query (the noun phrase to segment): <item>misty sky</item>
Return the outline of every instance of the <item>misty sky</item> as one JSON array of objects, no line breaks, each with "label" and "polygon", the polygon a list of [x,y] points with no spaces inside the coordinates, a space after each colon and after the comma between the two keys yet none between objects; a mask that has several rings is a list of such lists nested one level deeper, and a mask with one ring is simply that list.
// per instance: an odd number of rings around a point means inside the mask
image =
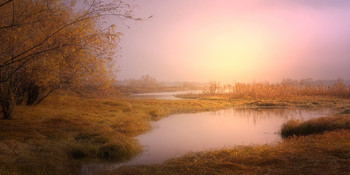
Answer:
[{"label": "misty sky", "polygon": [[217,81],[228,83],[236,82],[265,81],[278,81],[284,78],[295,78],[334,79],[339,78],[350,79],[350,0],[229,0],[135,0],[134,4],[138,6],[136,15],[142,17],[155,16],[150,20],[146,20],[142,22],[127,22],[131,29],[128,29],[115,19],[119,25],[119,29],[124,35],[121,42],[122,52],[118,60],[119,70],[118,79],[135,78],[148,74],[160,80],[177,81],[196,81],[200,82]]}]

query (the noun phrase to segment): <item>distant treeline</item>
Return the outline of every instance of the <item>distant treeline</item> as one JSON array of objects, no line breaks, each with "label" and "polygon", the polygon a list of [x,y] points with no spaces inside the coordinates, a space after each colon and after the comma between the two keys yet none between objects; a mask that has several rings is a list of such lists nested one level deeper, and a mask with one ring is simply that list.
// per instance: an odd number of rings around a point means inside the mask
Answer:
[{"label": "distant treeline", "polygon": [[117,82],[117,89],[122,93],[120,94],[126,95],[138,93],[159,92],[183,91],[192,90],[199,90],[203,88],[206,84],[202,83],[188,82],[181,81],[183,82],[162,82],[155,79],[155,78],[148,75],[144,75],[137,79],[129,79],[121,80]]},{"label": "distant treeline", "polygon": [[143,87],[155,87],[159,86],[170,87],[204,87],[205,85],[204,83],[190,82],[183,81],[171,82],[167,82],[159,81],[155,78],[151,76],[147,75],[144,75],[137,79],[132,78],[130,79],[119,80],[117,84],[119,86],[124,86]]}]

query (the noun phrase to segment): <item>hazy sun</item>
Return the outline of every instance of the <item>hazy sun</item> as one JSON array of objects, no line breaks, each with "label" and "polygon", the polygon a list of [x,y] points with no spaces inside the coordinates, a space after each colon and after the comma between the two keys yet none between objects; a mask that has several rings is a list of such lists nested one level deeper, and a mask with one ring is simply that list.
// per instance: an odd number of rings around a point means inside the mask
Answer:
[{"label": "hazy sun", "polygon": [[203,74],[213,79],[224,81],[230,81],[230,79],[243,80],[249,78],[253,78],[260,68],[266,62],[264,60],[268,53],[268,46],[269,44],[265,34],[257,29],[253,30],[247,27],[236,27],[234,28],[230,28],[209,30],[198,36],[195,45],[196,49],[192,49],[196,52],[196,60]]}]

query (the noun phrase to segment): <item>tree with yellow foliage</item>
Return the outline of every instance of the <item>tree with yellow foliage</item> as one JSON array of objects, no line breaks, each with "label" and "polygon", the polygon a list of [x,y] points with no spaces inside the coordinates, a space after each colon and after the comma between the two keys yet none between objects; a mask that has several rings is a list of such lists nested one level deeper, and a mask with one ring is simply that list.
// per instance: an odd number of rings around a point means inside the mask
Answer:
[{"label": "tree with yellow foliage", "polygon": [[5,119],[11,119],[15,105],[22,103],[25,99],[27,104],[37,104],[55,90],[60,89],[69,89],[75,91],[83,86],[91,86],[106,89],[114,80],[115,74],[114,67],[117,43],[121,34],[115,31],[114,26],[107,26],[103,22],[104,17],[112,15],[117,16],[122,20],[129,19],[134,19],[132,15],[132,6],[119,0],[109,1],[98,0],[84,1],[84,4],[77,6],[73,0],[0,0],[0,102],[3,114]]}]

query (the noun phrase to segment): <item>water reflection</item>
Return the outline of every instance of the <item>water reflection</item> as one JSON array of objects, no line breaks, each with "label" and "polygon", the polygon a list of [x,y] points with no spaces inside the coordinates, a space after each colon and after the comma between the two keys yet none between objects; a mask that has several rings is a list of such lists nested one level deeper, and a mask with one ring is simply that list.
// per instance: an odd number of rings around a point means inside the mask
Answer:
[{"label": "water reflection", "polygon": [[[83,174],[88,174],[93,169],[114,169],[123,165],[142,164],[151,164],[160,163],[171,158],[180,156],[192,151],[200,151],[240,145],[260,144],[273,143],[281,139],[278,132],[283,123],[291,119],[308,120],[308,119],[322,117],[330,114],[330,110],[285,109],[261,109],[234,108],[212,112],[204,112],[192,114],[180,114],[172,115],[159,121],[153,123],[153,129],[149,132],[138,136],[137,139],[144,148],[144,152],[140,154],[130,161],[122,164],[98,164],[86,166]],[[89,167],[90,171],[86,171]]]},{"label": "water reflection", "polygon": [[179,114],[171,116],[154,123],[154,129],[147,133],[136,137],[145,148],[145,151],[140,155],[130,162],[130,164],[147,164],[160,163],[165,160],[182,155],[191,151],[199,151],[239,145],[260,144],[264,144],[274,142],[280,140],[278,132],[283,123],[291,119],[296,119],[303,120],[325,116],[330,110],[322,110],[314,111],[302,109],[266,109],[262,110],[250,109],[228,109],[214,112],[205,112],[194,114]]}]

